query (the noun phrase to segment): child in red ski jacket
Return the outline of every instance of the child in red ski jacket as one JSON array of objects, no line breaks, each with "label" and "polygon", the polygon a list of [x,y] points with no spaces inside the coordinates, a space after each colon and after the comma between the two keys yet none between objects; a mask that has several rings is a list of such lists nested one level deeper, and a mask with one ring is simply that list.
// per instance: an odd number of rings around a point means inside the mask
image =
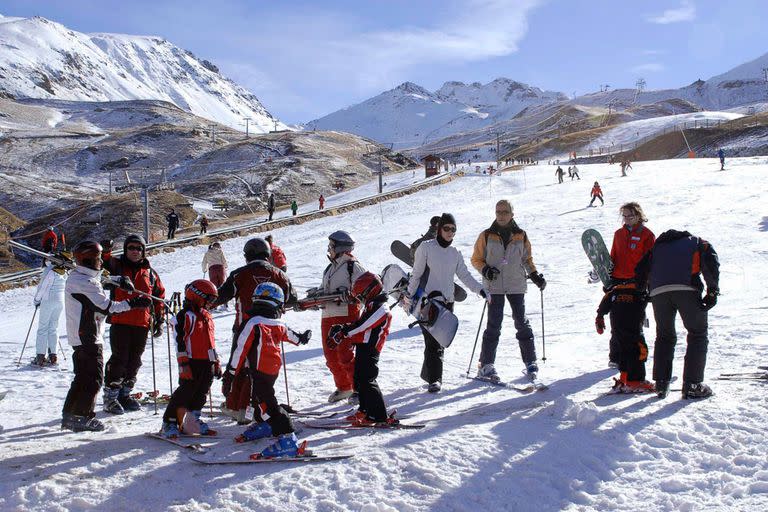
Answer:
[{"label": "child in red ski jacket", "polygon": [[293,424],[289,415],[278,403],[273,389],[281,367],[282,342],[287,341],[295,345],[308,343],[311,337],[311,330],[300,334],[288,328],[280,319],[285,299],[282,287],[269,281],[260,284],[254,289],[251,309],[247,312],[249,319],[242,326],[236,338],[224,378],[224,387],[229,386],[239,372],[250,372],[252,386],[251,403],[255,411],[255,421],[235,441],[242,442],[251,441],[272,436],[276,437],[276,441],[261,452],[257,457],[269,458],[276,457],[292,457],[299,454],[299,447]]},{"label": "child in red ski jacket", "polygon": [[338,324],[331,327],[327,341],[328,346],[333,349],[346,339],[350,339],[355,347],[354,385],[359,394],[359,404],[358,411],[347,419],[355,425],[367,426],[383,422],[394,423],[398,420],[388,416],[382,393],[377,382],[379,356],[389,332],[392,315],[386,303],[387,297],[383,292],[382,282],[378,276],[370,272],[365,272],[354,282],[350,296],[365,305],[358,320],[344,325]]},{"label": "child in red ski jacket", "polygon": [[181,433],[188,434],[216,435],[216,432],[200,419],[201,411],[212,383],[214,376],[221,377],[221,371],[215,348],[214,322],[209,310],[217,299],[217,289],[209,280],[200,279],[192,282],[185,288],[185,302],[178,314],[171,320],[177,345],[177,359],[179,366],[179,386],[172,395],[163,417],[162,435],[168,438],[177,438]]}]

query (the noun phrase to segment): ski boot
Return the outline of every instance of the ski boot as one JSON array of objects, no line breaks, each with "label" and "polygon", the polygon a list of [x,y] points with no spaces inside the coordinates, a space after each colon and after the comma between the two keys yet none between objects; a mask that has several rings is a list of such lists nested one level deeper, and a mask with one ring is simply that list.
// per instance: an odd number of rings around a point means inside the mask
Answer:
[{"label": "ski boot", "polygon": [[531,361],[533,362],[526,363],[526,372],[527,376],[531,379],[536,379],[539,369],[537,364],[536,361]]},{"label": "ski boot", "polygon": [[646,393],[655,391],[655,387],[654,384],[648,381],[626,381],[624,388],[624,393]]},{"label": "ski boot", "polygon": [[348,397],[347,402],[350,405],[357,406],[359,403],[359,394],[357,391],[353,391],[351,395]]},{"label": "ski boot", "polygon": [[711,388],[707,385],[703,383],[696,383],[684,382],[682,390],[682,399],[698,399],[707,398],[713,395]]},{"label": "ski boot", "polygon": [[252,441],[272,436],[272,427],[266,422],[254,422],[240,435],[235,438],[235,442],[242,443]]},{"label": "ski boot", "polygon": [[81,416],[65,413],[62,418],[61,427],[63,429],[72,430],[73,432],[96,431],[102,431],[106,428],[101,422],[94,417]]},{"label": "ski boot", "polygon": [[52,353],[48,355],[48,365],[55,366],[58,364],[57,355],[58,354]]},{"label": "ski boot", "polygon": [[178,438],[181,434],[178,427],[177,423],[174,421],[163,421],[163,422],[160,434],[164,437],[170,439],[174,439]]},{"label": "ski boot", "polygon": [[125,412],[133,412],[142,410],[141,403],[131,395],[132,388],[124,386],[119,390],[118,400]]},{"label": "ski boot", "polygon": [[35,358],[33,359],[31,364],[34,366],[43,367],[47,366],[46,365],[46,356],[43,354],[37,354]]},{"label": "ski boot", "polygon": [[217,431],[209,427],[207,423],[201,420],[201,410],[190,411],[199,425],[199,431],[200,435],[207,436],[217,436]]},{"label": "ski boot", "polygon": [[260,454],[262,458],[291,457],[297,456],[299,452],[298,440],[295,433],[290,433],[286,434],[283,434],[277,437],[277,441],[263,450]]},{"label": "ski boot", "polygon": [[441,389],[441,383],[440,381],[436,381],[429,384],[427,390],[430,393],[437,393],[442,390]]},{"label": "ski boot", "polygon": [[121,415],[125,412],[121,404],[118,399],[119,397],[120,389],[105,387],[103,394],[103,410],[108,413],[116,415]]},{"label": "ski boot", "polygon": [[358,410],[353,414],[345,417],[345,421],[350,421],[348,422],[353,423],[362,419],[366,417],[366,413],[360,410]]},{"label": "ski boot", "polygon": [[329,403],[334,403],[343,400],[347,399],[353,394],[353,390],[349,390],[343,391],[337,389],[329,395],[328,400]]},{"label": "ski boot", "polygon": [[500,382],[500,378],[495,368],[494,364],[489,363],[479,367],[477,374],[478,378],[489,380],[491,382],[497,383]]},{"label": "ski boot", "polygon": [[667,397],[669,392],[669,381],[656,381],[655,389],[657,394],[658,398],[663,399]]}]

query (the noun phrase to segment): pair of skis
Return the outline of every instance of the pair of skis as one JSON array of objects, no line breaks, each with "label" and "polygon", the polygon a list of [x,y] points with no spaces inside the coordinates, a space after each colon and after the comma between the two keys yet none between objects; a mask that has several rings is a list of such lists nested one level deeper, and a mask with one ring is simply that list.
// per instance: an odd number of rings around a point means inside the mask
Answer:
[{"label": "pair of skis", "polygon": [[717,377],[718,380],[761,380],[768,381],[768,366],[758,366],[758,370],[762,371],[745,372],[729,373],[724,373]]},{"label": "pair of skis", "polygon": [[524,394],[531,393],[537,391],[544,391],[549,389],[549,385],[540,380],[536,374],[528,374],[527,371],[523,370],[523,374],[528,378],[530,382],[524,385],[512,383],[486,377],[477,376],[473,376],[470,374],[463,374],[463,376],[469,379],[487,383],[497,386],[514,390]]}]

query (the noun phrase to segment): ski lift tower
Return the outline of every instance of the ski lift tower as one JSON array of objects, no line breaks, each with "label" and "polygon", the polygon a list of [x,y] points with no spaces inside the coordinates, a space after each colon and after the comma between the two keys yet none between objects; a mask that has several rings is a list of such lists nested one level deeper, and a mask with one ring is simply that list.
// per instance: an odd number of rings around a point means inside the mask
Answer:
[{"label": "ski lift tower", "polygon": [[635,104],[637,100],[638,95],[645,89],[646,85],[646,81],[642,78],[638,78],[635,85],[636,85],[636,89],[633,101],[633,104]]}]

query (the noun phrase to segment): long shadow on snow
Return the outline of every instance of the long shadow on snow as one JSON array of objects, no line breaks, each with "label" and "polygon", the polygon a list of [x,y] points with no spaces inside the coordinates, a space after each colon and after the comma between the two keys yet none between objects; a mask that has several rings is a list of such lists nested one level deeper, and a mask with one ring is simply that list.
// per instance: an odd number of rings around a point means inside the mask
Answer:
[{"label": "long shadow on snow", "polygon": [[[479,461],[475,474],[458,488],[441,496],[439,500],[431,506],[431,510],[476,510],[481,507],[497,510],[515,510],[558,511],[569,505],[594,506],[586,495],[600,495],[600,485],[617,477],[615,472],[620,462],[636,460],[637,455],[630,446],[630,437],[657,421],[672,415],[691,403],[683,400],[665,402],[660,409],[624,422],[617,421],[616,425],[606,431],[596,431],[601,424],[641,410],[658,403],[656,397],[645,395],[629,406],[619,410],[611,409],[603,410],[598,420],[587,428],[575,425],[562,429],[562,414],[565,404],[554,404],[527,417],[499,423],[492,430],[498,440],[499,457]],[[464,504],[467,496],[473,496],[473,502]]]}]

